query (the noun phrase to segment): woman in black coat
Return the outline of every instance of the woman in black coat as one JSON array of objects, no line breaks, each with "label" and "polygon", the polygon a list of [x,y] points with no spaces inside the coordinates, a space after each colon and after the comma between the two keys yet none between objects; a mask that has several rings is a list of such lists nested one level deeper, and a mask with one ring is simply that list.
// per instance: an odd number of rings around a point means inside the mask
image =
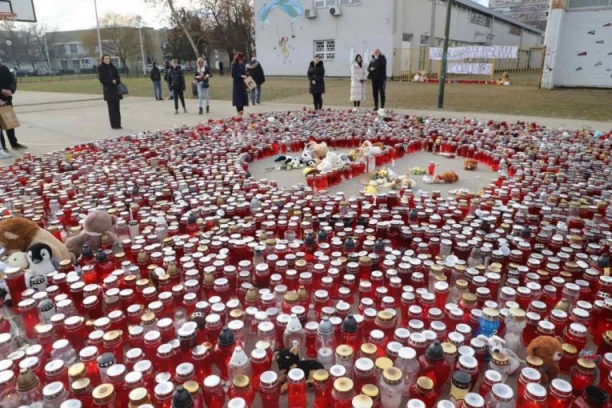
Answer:
[{"label": "woman in black coat", "polygon": [[118,86],[121,82],[118,71],[115,66],[111,63],[111,59],[109,55],[103,55],[101,59],[101,63],[98,67],[99,80],[103,86],[104,99],[107,103],[110,121],[112,129],[122,129],[121,125],[120,102],[123,96],[119,93]]},{"label": "woman in black coat", "polygon": [[244,113],[244,107],[248,105],[248,96],[246,86],[243,79],[247,78],[247,73],[245,65],[245,58],[243,52],[238,52],[235,56],[231,66],[231,74],[233,79],[232,96],[232,104],[237,108],[238,115],[242,116]]},{"label": "woman in black coat", "polygon": [[310,92],[313,96],[313,101],[315,110],[319,110],[322,109],[323,103],[322,94],[326,93],[325,92],[325,84],[324,80],[325,70],[323,63],[318,56],[315,56],[313,61],[311,61],[307,74],[309,81],[309,86]]}]

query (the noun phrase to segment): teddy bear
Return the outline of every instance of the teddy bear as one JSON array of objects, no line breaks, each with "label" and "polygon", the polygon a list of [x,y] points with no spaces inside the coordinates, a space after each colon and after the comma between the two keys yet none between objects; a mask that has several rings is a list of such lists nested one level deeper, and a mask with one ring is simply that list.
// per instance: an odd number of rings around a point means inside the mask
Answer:
[{"label": "teddy bear", "polygon": [[406,188],[412,189],[416,186],[416,182],[413,179],[406,175],[405,175],[395,178],[392,182],[392,186],[390,187],[394,190],[399,190],[403,187],[408,187]]},{"label": "teddy bear", "polygon": [[300,368],[304,373],[307,382],[311,384],[312,380],[311,375],[317,370],[325,368],[321,363],[315,360],[300,360],[299,351],[297,347],[291,347],[278,350],[274,352],[274,357],[278,365],[279,371],[279,382],[281,385],[281,392],[286,392],[288,388],[287,377],[288,372],[293,368]]},{"label": "teddy bear", "polygon": [[323,160],[327,155],[329,151],[329,149],[326,143],[325,142],[321,143],[317,143],[314,141],[310,141],[307,146],[312,155],[313,159],[318,160]]},{"label": "teddy bear", "polygon": [[77,257],[79,256],[82,248],[85,244],[89,246],[95,254],[101,246],[102,236],[105,235],[109,240],[111,245],[115,242],[115,238],[111,232],[117,221],[117,217],[110,215],[104,211],[94,211],[87,215],[87,216],[83,222],[83,230],[77,235],[66,240],[66,245],[69,251]]},{"label": "teddy bear", "polygon": [[478,166],[478,161],[473,159],[466,159],[464,162],[464,169],[470,171],[476,170]]},{"label": "teddy bear", "polygon": [[542,383],[546,384],[556,378],[560,372],[559,362],[562,356],[562,342],[559,338],[550,336],[539,336],[530,342],[527,348],[527,352],[528,356],[535,356],[540,358],[544,363],[542,367]]},{"label": "teddy bear", "polygon": [[35,244],[40,243],[48,245],[51,249],[55,258],[59,260],[73,260],[71,253],[65,245],[46,230],[39,227],[37,223],[22,217],[14,217],[0,221],[0,246],[4,247],[9,255],[15,252],[21,252],[26,253],[28,249]]}]

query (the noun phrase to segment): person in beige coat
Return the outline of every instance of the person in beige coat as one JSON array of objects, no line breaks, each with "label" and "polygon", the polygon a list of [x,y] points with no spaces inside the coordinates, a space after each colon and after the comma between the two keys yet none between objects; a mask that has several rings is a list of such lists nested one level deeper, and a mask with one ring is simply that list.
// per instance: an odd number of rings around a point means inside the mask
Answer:
[{"label": "person in beige coat", "polygon": [[365,101],[365,89],[367,81],[367,70],[363,62],[361,55],[357,55],[351,67],[351,85],[350,98],[353,103],[355,108],[360,107],[361,102]]}]

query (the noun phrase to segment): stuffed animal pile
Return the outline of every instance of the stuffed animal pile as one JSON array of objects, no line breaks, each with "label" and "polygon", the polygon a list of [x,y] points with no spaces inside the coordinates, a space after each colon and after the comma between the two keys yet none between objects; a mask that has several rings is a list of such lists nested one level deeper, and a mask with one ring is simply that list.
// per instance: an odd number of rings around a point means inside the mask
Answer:
[{"label": "stuffed animal pile", "polygon": [[400,190],[403,186],[409,189],[413,189],[416,185],[416,182],[407,175],[399,175],[392,171],[385,168],[378,171],[365,180],[366,186],[364,189],[364,193],[377,194],[380,187],[389,188],[393,190]]},{"label": "stuffed animal pile", "polygon": [[463,166],[465,170],[472,171],[476,170],[478,167],[478,161],[473,159],[466,159],[464,162]]}]

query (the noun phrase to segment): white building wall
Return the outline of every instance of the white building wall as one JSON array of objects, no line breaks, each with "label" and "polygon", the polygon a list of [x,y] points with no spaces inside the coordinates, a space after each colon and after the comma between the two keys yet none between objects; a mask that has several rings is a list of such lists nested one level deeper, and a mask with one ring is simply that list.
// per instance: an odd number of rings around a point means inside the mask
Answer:
[{"label": "white building wall", "polygon": [[597,10],[570,10],[565,12],[555,54],[555,61],[553,73],[554,86],[579,87],[597,87],[612,88],[612,8]]},{"label": "white building wall", "polygon": [[[367,60],[375,48],[380,48],[388,61],[388,73],[390,76],[393,65],[393,22],[395,0],[361,0],[365,4],[341,7],[342,14],[337,17],[332,16],[327,8],[315,9],[318,17],[310,19],[302,15],[294,20],[279,7],[273,8],[267,21],[262,21],[260,17],[260,9],[272,1],[268,0],[255,0],[256,23],[255,21],[257,56],[267,75],[306,76],[309,63],[314,57],[314,40],[335,40],[336,53],[333,61],[324,61],[327,76],[350,76],[350,64],[356,54],[362,54]],[[312,0],[302,0],[305,9],[314,9]]]},{"label": "white building wall", "polygon": [[[336,53],[334,61],[324,61],[327,76],[348,76],[350,72],[350,62],[356,53],[362,54],[367,60],[375,48],[380,48],[388,61],[388,75],[392,75],[393,68],[399,68],[403,63],[394,64],[394,50],[402,48],[418,48],[421,44],[421,36],[429,36],[432,4],[430,0],[361,0],[361,5],[341,6],[342,16],[332,17],[327,9],[315,9],[318,17],[310,19],[303,15],[293,18],[279,7],[272,7],[276,0],[255,0],[255,11],[256,53],[268,75],[304,76],[314,53],[313,41],[334,39],[336,43]],[[470,22],[470,8],[458,3],[452,10],[450,39],[461,44],[486,44],[488,35],[493,35],[491,45],[536,45],[541,43],[541,34],[523,29],[523,36],[510,34],[510,24],[492,17],[489,27]],[[436,46],[444,36],[446,4],[438,2],[436,7],[435,30]],[[314,9],[314,0],[294,0],[307,9]],[[411,42],[403,41],[403,34],[412,34]],[[270,11],[266,20],[261,13],[266,10]]]}]

